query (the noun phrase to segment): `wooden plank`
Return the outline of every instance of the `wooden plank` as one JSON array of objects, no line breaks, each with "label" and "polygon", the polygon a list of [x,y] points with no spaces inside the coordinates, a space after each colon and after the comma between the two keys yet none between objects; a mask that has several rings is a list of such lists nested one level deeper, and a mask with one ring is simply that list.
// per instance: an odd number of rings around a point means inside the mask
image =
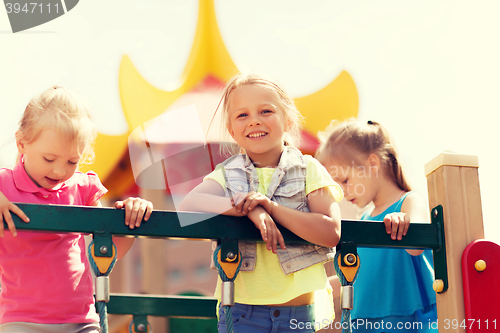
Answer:
[{"label": "wooden plank", "polygon": [[[428,190],[430,210],[438,205],[442,205],[444,214],[444,224],[446,244],[449,287],[447,291],[437,294],[437,301],[439,330],[444,332],[448,324],[455,320],[461,322],[465,319],[464,300],[462,283],[461,260],[462,253],[468,244],[477,239],[484,238],[484,234],[477,163],[470,163],[475,160],[469,156],[450,153],[443,153],[426,165]],[[466,332],[465,328],[459,326],[454,332]],[[459,165],[462,160],[465,166]]]}]

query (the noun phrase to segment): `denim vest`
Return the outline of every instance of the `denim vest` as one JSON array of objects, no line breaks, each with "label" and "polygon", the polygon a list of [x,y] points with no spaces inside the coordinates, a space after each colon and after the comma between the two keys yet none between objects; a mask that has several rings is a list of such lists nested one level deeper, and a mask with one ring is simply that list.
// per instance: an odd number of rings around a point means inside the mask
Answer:
[{"label": "denim vest", "polygon": [[[272,177],[266,196],[278,204],[305,212],[309,212],[305,191],[307,162],[313,157],[304,155],[295,147],[285,147],[277,167]],[[283,272],[287,275],[324,261],[333,260],[335,253],[335,249],[311,244],[309,245],[287,245],[285,251],[278,246],[277,254]],[[251,191],[257,191],[259,182],[256,170],[250,158],[244,154],[238,154],[221,163],[218,167],[224,167],[226,184],[226,196],[232,197],[237,193],[247,193]],[[256,242],[239,241],[239,247],[242,257],[241,271],[254,271],[256,258]]]}]

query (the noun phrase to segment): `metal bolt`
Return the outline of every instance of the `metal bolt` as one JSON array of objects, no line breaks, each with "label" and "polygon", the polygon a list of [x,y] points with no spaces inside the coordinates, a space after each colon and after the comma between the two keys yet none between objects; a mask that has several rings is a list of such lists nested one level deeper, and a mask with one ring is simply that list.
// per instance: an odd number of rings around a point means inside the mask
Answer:
[{"label": "metal bolt", "polygon": [[138,331],[141,332],[146,332],[146,327],[145,325],[141,323],[142,324],[138,324],[137,327]]},{"label": "metal bolt", "polygon": [[226,255],[226,261],[233,262],[236,258],[237,257],[236,254],[232,253],[233,252],[228,252]]},{"label": "metal bolt", "polygon": [[344,256],[344,262],[349,266],[351,266],[355,264],[357,259],[356,260],[356,256],[352,253],[348,253],[348,254]]},{"label": "metal bolt", "polygon": [[108,248],[105,246],[101,246],[100,249],[99,248],[101,254],[106,254],[108,252]]},{"label": "metal bolt", "polygon": [[434,209],[433,211],[434,217],[437,217],[439,213],[437,209]]},{"label": "metal bolt", "polygon": [[443,280],[439,279],[438,279],[433,282],[433,288],[435,292],[439,293],[443,292],[444,288],[444,284]]},{"label": "metal bolt", "polygon": [[477,260],[474,265],[474,269],[475,267],[476,271],[481,272],[485,270],[486,268],[486,262],[483,260]]}]

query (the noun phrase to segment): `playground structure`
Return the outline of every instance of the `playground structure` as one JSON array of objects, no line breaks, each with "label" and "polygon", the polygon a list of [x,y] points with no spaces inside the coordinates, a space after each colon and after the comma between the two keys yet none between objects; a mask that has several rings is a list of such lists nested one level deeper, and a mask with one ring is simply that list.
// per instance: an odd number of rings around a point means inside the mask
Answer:
[{"label": "playground structure", "polygon": [[[208,143],[212,146],[212,152],[217,150],[213,147],[221,141],[218,136],[221,111],[217,113],[209,131],[208,125],[220,99],[223,87],[229,78],[240,71],[228,51],[221,33],[217,19],[215,4],[213,0],[199,0],[197,23],[192,46],[182,74],[176,84],[169,85],[172,89],[167,91],[160,89],[147,81],[147,74],[140,71],[141,66],[137,59],[128,54],[123,54],[120,61],[117,82],[120,98],[120,105],[127,124],[128,130],[119,135],[110,135],[99,133],[94,148],[96,159],[92,165],[81,166],[83,172],[91,170],[98,174],[103,184],[109,191],[103,199],[111,201],[122,198],[126,194],[133,196],[138,195],[153,202],[158,209],[167,210],[175,209],[172,203],[174,195],[168,186],[160,190],[137,186],[137,179],[134,179],[133,168],[137,159],[131,159],[130,148],[145,143],[132,134],[135,129],[143,127],[149,121],[188,105],[195,105]],[[192,281],[195,275],[187,272],[202,267],[202,260],[188,262],[189,258],[181,263],[179,259],[164,255],[156,240],[143,240],[130,252],[128,257],[117,264],[116,273],[110,279],[121,279],[116,285],[116,291],[128,291],[164,294],[168,289],[170,294],[177,293],[192,292],[192,289],[185,290],[186,279],[179,283],[165,277],[179,272],[185,276],[189,274]],[[299,149],[304,153],[313,155],[319,143],[315,134],[333,119],[341,120],[357,116],[359,105],[357,86],[348,71],[343,70],[322,88],[312,94],[295,98],[295,102],[305,119],[305,124]],[[157,134],[158,141],[149,138],[148,143],[151,147],[157,147],[165,152],[183,148],[184,142],[167,142],[166,132],[163,127]],[[175,243],[178,251],[189,252],[211,251],[208,242],[198,242],[194,246],[185,244],[195,242],[186,242],[168,241],[161,244],[168,248]],[[212,293],[211,287],[216,279],[215,271],[202,272],[206,278],[198,284],[194,291],[206,295]],[[199,157],[194,154],[186,163],[174,166],[184,178],[189,178],[199,163],[194,162]],[[157,327],[166,328],[167,323],[162,318],[153,318],[152,322]],[[141,265],[141,271],[146,272],[140,281],[135,267],[139,261]],[[132,273],[128,275],[123,273],[122,268]],[[186,186],[184,195],[190,190]],[[188,122],[179,121],[180,125]],[[186,133],[193,133],[190,128]],[[164,66],[160,63],[155,66]]]},{"label": "playground structure", "polygon": [[[109,189],[108,197],[119,196],[135,185],[131,170],[128,152],[129,137],[134,130],[141,127],[147,122],[171,110],[185,106],[179,103],[180,98],[189,99],[188,104],[196,104],[199,117],[206,135],[207,143],[219,142],[218,131],[220,112],[216,115],[211,128],[208,132],[208,125],[220,99],[222,88],[227,80],[240,71],[229,54],[219,29],[213,0],[199,0],[198,19],[192,48],[177,87],[169,91],[160,90],[148,82],[128,55],[123,55],[120,62],[117,85],[119,89],[121,106],[129,130],[119,135],[110,135],[99,133],[94,148],[96,159],[92,165],[82,165],[81,171],[93,171],[97,173],[105,186]],[[357,116],[359,107],[358,92],[354,80],[347,71],[342,71],[339,75],[321,89],[309,95],[295,98],[294,102],[305,119],[305,125],[302,142],[307,144],[299,147],[303,153],[314,154],[318,142],[315,135],[318,131],[322,131],[331,120],[342,120]],[[213,101],[208,99],[210,94],[216,95]],[[197,104],[200,94],[204,100]]]},{"label": "playground structure", "polygon": [[[451,330],[455,332],[478,332],[498,329],[496,316],[500,313],[500,305],[496,301],[500,295],[500,286],[498,278],[498,256],[494,257],[493,253],[498,253],[499,245],[484,240],[484,232],[478,172],[478,160],[476,156],[462,155],[450,153],[443,153],[425,165],[429,200],[429,208],[440,204],[443,208],[446,260],[448,283],[436,280],[434,286],[437,296],[438,319],[440,332]],[[488,246],[478,249],[477,243],[478,239]],[[481,259],[485,264],[479,263],[477,268],[470,269]],[[477,249],[473,255],[472,247]]]},{"label": "playground structure", "polygon": [[[499,273],[495,254],[498,249],[496,245],[484,240],[478,181],[475,177],[477,162],[474,158],[465,157],[469,162],[437,162],[426,171],[440,190],[429,196],[429,206],[432,208],[440,204],[443,208],[443,217],[449,227],[446,239],[449,260],[453,260],[453,265],[439,266],[447,268],[449,289],[438,296],[439,310],[443,311],[451,307],[453,311],[440,314],[440,324],[446,329],[445,324],[452,328],[454,320],[460,325],[465,315],[469,318],[467,329],[472,324],[473,328],[487,329],[487,323],[493,326],[494,315],[499,312],[493,301],[498,287],[495,280]],[[130,160],[127,149],[127,140],[131,130],[162,113],[172,110],[179,100],[189,94],[213,89],[207,82],[222,85],[227,78],[238,71],[225,46],[218,29],[213,0],[200,0],[198,23],[191,53],[178,85],[171,91],[163,91],[147,82],[145,73],[139,73],[140,61],[132,55],[122,55],[117,80],[120,96],[118,108],[122,107],[130,131],[119,135],[106,135],[101,133],[97,139],[96,148],[97,162],[86,169],[96,171],[109,191],[110,201],[128,191],[134,183],[130,167]],[[306,118],[306,129],[312,137],[333,118],[340,120],[358,115],[358,104],[357,87],[349,72],[353,70],[352,74],[359,73],[360,68],[354,68],[342,63],[346,68],[336,79],[316,93],[296,99],[297,105]],[[170,309],[165,305],[152,306],[156,297],[146,295],[126,297],[127,301],[122,301],[125,297],[112,295],[108,307],[111,313],[129,313],[143,311],[135,316],[154,316],[158,315],[206,317],[201,311],[194,310],[182,312],[182,306],[169,296],[164,302],[174,305]],[[154,245],[141,247],[143,258],[147,256],[150,265],[158,265],[158,258],[166,251],[158,246],[152,254]],[[209,306],[208,316],[213,316],[213,298],[180,298],[181,301],[188,299],[191,307],[196,302]],[[134,265],[129,260],[134,254],[132,250],[125,259],[129,268]],[[352,225],[344,222],[344,236],[348,237],[348,229]],[[463,252],[462,271],[456,257]],[[139,286],[137,290],[153,293],[157,291]],[[304,153],[314,153],[314,149],[300,148]],[[206,108],[213,112],[216,107],[209,104]],[[114,271],[119,275],[121,267],[119,263]],[[145,241],[168,243],[159,239]],[[200,243],[207,244],[203,242],[186,241],[185,244]],[[456,181],[454,177],[462,177],[463,183]],[[214,89],[215,95],[220,96],[220,89]],[[159,209],[172,209],[156,204]],[[464,292],[457,286],[462,284],[463,278]],[[153,279],[148,278],[149,285],[154,284]],[[440,290],[440,282],[436,282],[436,288]],[[135,247],[143,246],[140,240]],[[56,207],[54,216],[59,216]],[[462,302],[465,310],[459,309]],[[368,105],[365,99],[361,105]],[[442,282],[443,292],[446,280]],[[143,265],[143,270],[151,274]],[[443,183],[446,177],[452,178]],[[152,64],[159,67],[162,63]],[[446,295],[445,302],[441,299]],[[182,252],[185,258],[189,256]]]},{"label": "playground structure", "polygon": [[[382,223],[343,220],[340,247],[343,259],[346,250],[358,246],[372,247],[377,246],[408,248],[433,248],[435,275],[434,287],[437,293],[438,320],[439,330],[443,332],[450,329],[455,332],[479,332],[496,328],[500,306],[495,301],[500,295],[498,277],[498,245],[484,240],[478,174],[477,157],[444,152],[426,165],[431,217],[431,224],[415,223],[401,242],[391,240]],[[216,240],[222,245],[221,258],[231,258],[233,253],[238,253],[237,240],[261,240],[259,232],[249,223],[239,223],[240,218],[197,213],[166,211],[155,211],[148,222],[137,229],[131,230],[121,223],[124,217],[124,211],[107,208],[18,204],[32,220],[27,225],[15,217],[15,224],[18,229],[58,232],[76,232],[93,234],[95,257],[110,257],[111,235],[121,236],[163,238],[208,239]],[[149,332],[147,316],[187,317],[192,318],[214,318],[216,299],[209,297],[126,295],[111,295],[107,304],[109,313],[134,315],[134,332]],[[302,239],[285,229],[280,228],[287,243],[304,243]],[[179,223],[179,213],[186,220],[197,221],[182,228]],[[474,272],[469,268],[475,265]]]}]

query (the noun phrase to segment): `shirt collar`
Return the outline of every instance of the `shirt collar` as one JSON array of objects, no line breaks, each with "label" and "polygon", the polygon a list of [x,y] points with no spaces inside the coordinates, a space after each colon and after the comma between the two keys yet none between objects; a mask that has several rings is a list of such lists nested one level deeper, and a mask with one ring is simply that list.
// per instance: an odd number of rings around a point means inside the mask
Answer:
[{"label": "shirt collar", "polygon": [[[289,146],[285,146],[281,155],[277,168],[281,170],[285,171],[295,166],[304,164],[300,156],[302,156],[301,152],[297,148]],[[232,159],[227,163],[226,167],[230,168],[235,167],[240,167],[243,163],[243,165],[247,170],[254,169],[253,163],[250,159],[247,154],[240,153],[229,158]]]},{"label": "shirt collar", "polygon": [[302,154],[299,149],[291,146],[285,146],[279,161],[278,168],[284,171],[285,171],[295,166],[304,166],[304,161],[300,158]]},{"label": "shirt collar", "polygon": [[66,186],[65,182],[58,184],[56,188],[50,189],[46,189],[42,187],[38,187],[29,176],[26,171],[24,167],[24,155],[20,155],[17,163],[13,170],[14,182],[17,188],[22,191],[30,193],[36,193],[38,192],[44,194],[57,192]]}]

